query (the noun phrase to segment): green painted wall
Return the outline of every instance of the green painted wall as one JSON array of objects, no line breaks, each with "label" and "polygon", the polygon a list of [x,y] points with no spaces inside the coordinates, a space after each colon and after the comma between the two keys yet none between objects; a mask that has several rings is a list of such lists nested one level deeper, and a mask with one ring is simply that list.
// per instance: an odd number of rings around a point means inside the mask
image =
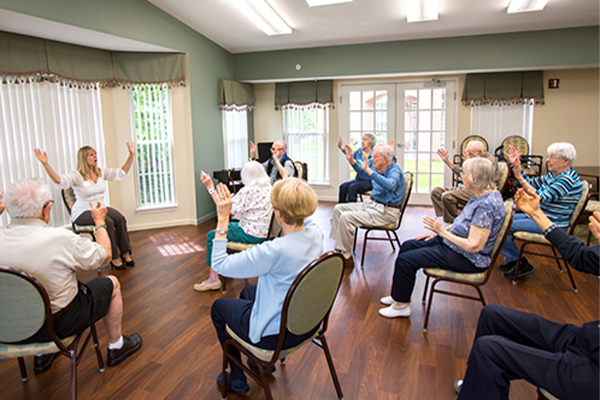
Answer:
[{"label": "green painted wall", "polygon": [[[231,54],[206,38],[145,0],[0,0],[0,8],[66,24],[175,49],[188,54],[193,137],[194,141],[194,162],[196,188],[203,188],[200,178],[200,170],[211,171],[223,168],[223,148],[221,116],[217,106],[217,87],[219,79],[233,79],[233,60]],[[197,214],[200,222],[214,215],[214,205],[204,190],[197,190]]]},{"label": "green painted wall", "polygon": [[[588,27],[474,36],[376,43],[234,54],[234,77],[237,81],[287,79],[303,79],[319,77],[334,77],[387,74],[413,74],[431,72],[460,72],[480,70],[539,68],[575,66],[597,66],[599,62],[599,26]],[[296,64],[303,66],[298,72],[295,68]]]}]

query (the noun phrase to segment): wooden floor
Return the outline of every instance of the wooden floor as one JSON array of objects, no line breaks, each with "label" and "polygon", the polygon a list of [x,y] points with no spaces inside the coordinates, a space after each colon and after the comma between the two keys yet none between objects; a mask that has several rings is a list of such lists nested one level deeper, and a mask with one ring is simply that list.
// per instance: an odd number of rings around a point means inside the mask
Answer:
[{"label": "wooden floor", "polygon": [[[102,271],[102,275],[115,274],[122,283],[125,307],[123,324],[125,333],[139,332],[144,340],[141,350],[120,365],[99,373],[92,349],[88,349],[78,370],[78,393],[80,399],[221,399],[215,380],[220,371],[222,355],[210,318],[210,308],[213,301],[223,295],[219,292],[195,293],[192,288],[193,284],[208,277],[204,251],[207,232],[214,227],[214,220],[200,225],[134,232],[131,236],[136,266],[125,271]],[[442,296],[435,297],[428,333],[422,331],[425,305],[421,304],[424,276],[419,273],[412,304],[413,314],[410,319],[384,319],[378,315],[379,298],[389,293],[395,255],[387,242],[369,243],[364,270],[358,267],[347,269],[333,310],[327,335],[345,399],[456,399],[452,383],[463,376],[481,305],[472,301]],[[530,258],[537,271],[514,286],[495,266],[490,282],[482,289],[488,302],[537,313],[550,319],[577,324],[596,319],[599,313],[598,282],[593,277],[573,272],[580,291],[572,293],[567,274],[560,274],[550,259]],[[291,355],[285,367],[277,366],[271,387],[275,399],[335,399],[336,395],[322,351],[313,344]],[[25,360],[30,374],[29,382],[21,383],[17,360],[0,361],[0,399],[68,399],[70,361],[64,357],[57,359],[49,372],[33,375],[32,356]],[[423,216],[434,214],[430,207],[409,207],[399,233],[403,241],[425,232],[421,221]],[[534,387],[519,380],[512,385],[511,400],[534,399]],[[328,236],[333,203],[321,203],[316,215],[324,234]],[[263,390],[249,379],[251,389],[245,399],[264,399]],[[244,284],[244,280],[235,280],[226,296],[237,297]],[[102,351],[106,354],[106,330],[100,322],[98,326]],[[95,272],[81,274],[80,279],[86,281],[98,276]],[[332,249],[333,241],[326,239],[325,250]],[[240,398],[230,393],[230,399]]]}]

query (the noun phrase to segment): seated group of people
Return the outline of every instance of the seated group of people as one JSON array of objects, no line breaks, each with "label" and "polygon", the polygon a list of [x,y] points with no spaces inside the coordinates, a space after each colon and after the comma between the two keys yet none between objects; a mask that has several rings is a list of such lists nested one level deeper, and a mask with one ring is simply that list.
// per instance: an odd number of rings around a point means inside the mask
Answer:
[{"label": "seated group of people", "polygon": [[[235,278],[259,277],[257,285],[247,286],[238,299],[221,298],[212,303],[211,316],[219,341],[224,344],[226,324],[241,338],[266,349],[275,349],[283,301],[291,283],[308,263],[322,254],[324,235],[310,217],[317,208],[317,197],[313,189],[286,169],[285,142],[275,142],[272,149],[273,158],[263,165],[251,160],[242,169],[243,188],[233,197],[223,183],[215,187],[209,176],[202,172],[201,178],[217,208],[217,227],[208,235],[207,264],[211,271],[207,280],[194,286],[197,291],[220,289],[219,275]],[[107,208],[100,202],[89,202],[89,212],[97,230],[95,243],[64,230],[47,228],[52,202],[49,186],[39,179],[24,179],[10,186],[6,194],[6,206],[12,218],[10,226],[0,230],[0,247],[11,250],[0,253],[0,264],[10,265],[32,273],[49,289],[57,331],[61,338],[82,330],[103,317],[109,336],[108,365],[116,365],[138,349],[142,343],[140,335],[123,336],[121,332],[122,302],[119,281],[112,276],[95,279],[86,284],[77,281],[74,271],[107,265],[112,258],[111,244],[106,231]],[[598,398],[598,321],[578,327],[550,322],[533,315],[505,309],[499,306],[488,306],[482,312],[465,378],[455,385],[464,399],[507,399],[510,380],[523,378],[563,398]],[[396,260],[390,293],[380,299],[385,306],[378,312],[386,318],[411,317],[410,301],[418,269],[425,267],[438,267],[460,272],[477,273],[489,268],[491,252],[505,217],[503,200],[496,187],[498,166],[487,157],[477,142],[467,148],[461,173],[464,187],[443,192],[440,197],[443,211],[445,196],[463,191],[469,197],[451,226],[445,227],[435,218],[425,217],[424,226],[432,233],[403,243]],[[600,247],[588,248],[565,233],[564,226],[581,192],[581,182],[571,166],[576,154],[573,146],[567,143],[555,143],[548,148],[548,175],[532,179],[522,174],[517,151],[509,148],[508,153],[514,171],[523,187],[516,195],[516,204],[526,214],[515,221],[517,229],[543,232],[573,267],[582,271],[598,274]],[[360,180],[370,181],[371,195],[363,201],[338,204],[334,209],[330,237],[335,240],[334,248],[344,256],[346,266],[353,266],[351,249],[355,227],[387,225],[398,219],[405,190],[404,174],[396,163],[393,146],[363,142],[363,151],[357,154],[346,144],[344,154]],[[238,365],[229,361],[228,390],[244,395],[249,389],[245,375]],[[237,254],[227,254],[228,239],[258,245]],[[282,228],[281,236],[268,242],[266,235],[272,214]],[[590,222],[591,232],[600,237],[600,216],[599,212]],[[290,335],[285,347],[292,347],[310,336],[311,332],[304,336]],[[508,241],[503,250],[509,268],[514,244]],[[42,328],[31,340],[47,340],[47,329]],[[53,359],[46,356],[44,367],[48,369]],[[447,153],[440,151],[440,159],[447,161]],[[240,222],[229,222],[232,214]],[[218,375],[217,383],[222,386],[222,375]],[[38,157],[45,167],[48,160]],[[5,204],[0,202],[0,214]]]}]

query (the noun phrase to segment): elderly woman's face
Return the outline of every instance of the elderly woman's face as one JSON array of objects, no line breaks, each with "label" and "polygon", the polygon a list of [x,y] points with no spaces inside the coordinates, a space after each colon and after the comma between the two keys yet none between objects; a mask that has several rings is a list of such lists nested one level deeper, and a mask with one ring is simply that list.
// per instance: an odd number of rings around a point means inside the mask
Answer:
[{"label": "elderly woman's face", "polygon": [[563,172],[569,169],[569,160],[565,158],[559,156],[553,153],[550,153],[547,158],[547,167],[548,171],[554,174],[558,174]]},{"label": "elderly woman's face", "polygon": [[369,148],[371,147],[371,143],[369,138],[366,135],[362,137],[362,139],[361,143],[363,148]]}]

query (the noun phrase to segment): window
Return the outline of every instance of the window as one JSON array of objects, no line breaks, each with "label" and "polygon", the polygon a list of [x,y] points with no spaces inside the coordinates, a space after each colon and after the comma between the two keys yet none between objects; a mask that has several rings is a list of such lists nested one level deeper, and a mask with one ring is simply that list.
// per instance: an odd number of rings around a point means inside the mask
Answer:
[{"label": "window", "polygon": [[225,164],[227,169],[236,168],[241,168],[248,160],[248,133],[247,110],[226,110],[222,109],[223,132],[225,156]]},{"label": "window", "polygon": [[471,134],[476,134],[484,137],[489,142],[489,151],[493,153],[496,148],[500,146],[506,137],[514,135],[522,136],[529,144],[532,149],[532,139],[534,108],[534,100],[527,100],[523,104],[497,105],[484,105],[476,106],[471,108]]},{"label": "window", "polygon": [[295,161],[307,162],[308,183],[325,184],[329,184],[329,163],[328,158],[329,152],[328,148],[329,140],[329,117],[327,108],[313,108],[309,109],[286,109],[283,111],[284,115],[284,132],[289,156]]},{"label": "window", "polygon": [[132,114],[132,127],[134,131],[137,154],[136,170],[137,174],[136,190],[138,211],[146,209],[169,208],[176,206],[174,173],[173,164],[173,142],[170,91],[167,84],[143,84],[131,86]]}]

